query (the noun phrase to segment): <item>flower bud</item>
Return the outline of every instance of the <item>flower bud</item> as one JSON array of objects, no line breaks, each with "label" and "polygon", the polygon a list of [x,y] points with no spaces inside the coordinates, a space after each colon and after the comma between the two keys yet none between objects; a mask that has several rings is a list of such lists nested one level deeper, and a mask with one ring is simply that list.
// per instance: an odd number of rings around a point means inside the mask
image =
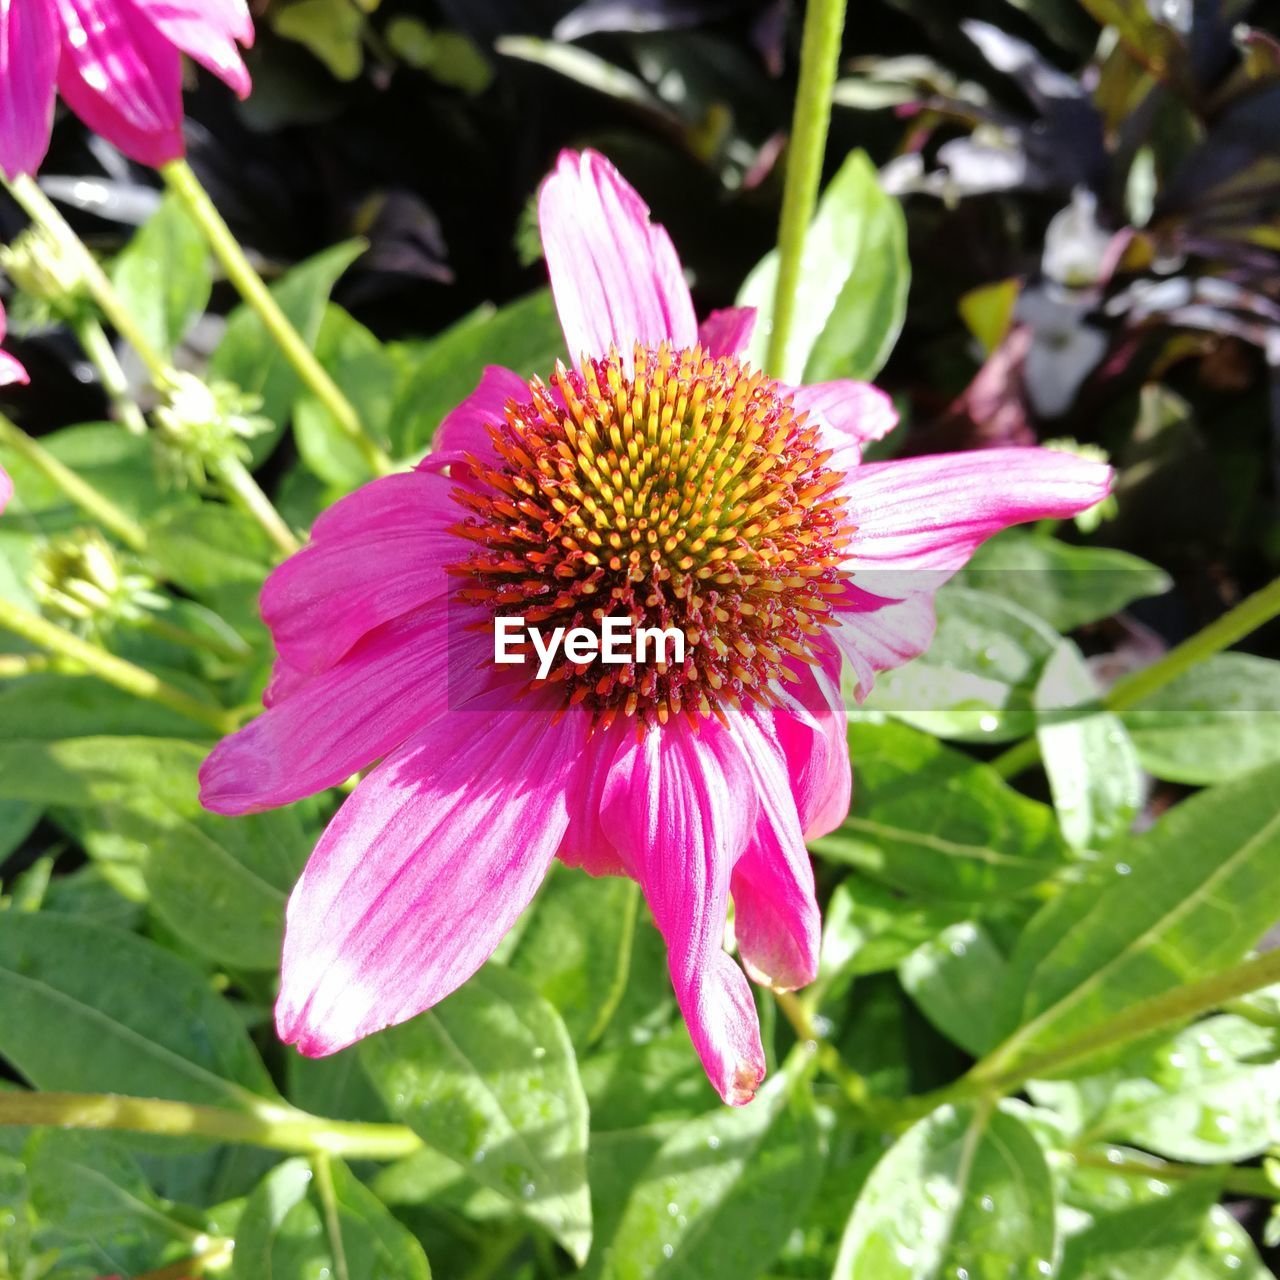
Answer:
[{"label": "flower bud", "polygon": [[115,549],[97,529],[81,529],[49,541],[36,551],[29,582],[44,615],[77,631],[96,634],[105,633],[119,622],[138,620],[148,608],[164,602],[155,591],[153,580],[130,565],[122,564]]},{"label": "flower bud", "polygon": [[19,234],[10,246],[0,248],[0,266],[23,294],[39,306],[49,318],[65,321],[75,316],[84,306],[88,291],[79,257],[64,246],[45,228],[33,225]]},{"label": "flower bud", "polygon": [[203,485],[210,471],[216,469],[221,460],[231,458],[248,461],[250,456],[246,441],[270,429],[270,421],[256,412],[262,404],[260,397],[243,391],[232,383],[221,381],[206,384],[193,374],[175,371],[170,375],[162,404],[153,412],[157,435],[166,460],[179,479]]},{"label": "flower bud", "polygon": [[[1114,518],[1119,510],[1114,495],[1110,494],[1091,507],[1077,513],[1073,519],[1077,527],[1082,533],[1092,533],[1103,523]],[[1109,462],[1109,453],[1103,448],[1095,444],[1079,442],[1071,438],[1058,438],[1044,442],[1044,447],[1057,452],[1066,453],[1087,460],[1105,464]]]}]

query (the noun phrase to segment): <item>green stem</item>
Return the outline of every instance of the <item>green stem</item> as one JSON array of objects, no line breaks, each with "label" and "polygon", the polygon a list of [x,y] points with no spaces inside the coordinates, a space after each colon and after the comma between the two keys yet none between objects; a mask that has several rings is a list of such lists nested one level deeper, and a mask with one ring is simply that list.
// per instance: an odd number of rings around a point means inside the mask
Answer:
[{"label": "green stem", "polygon": [[253,1110],[243,1111],[157,1099],[109,1095],[0,1091],[0,1126],[39,1126],[204,1137],[223,1142],[252,1145],[282,1152],[376,1160],[397,1160],[421,1151],[422,1141],[411,1129],[403,1125],[341,1121],[318,1117],[286,1106],[262,1103]]},{"label": "green stem", "polygon": [[235,288],[259,318],[290,365],[360,451],[375,474],[388,474],[395,468],[386,454],[366,433],[355,408],[320,363],[311,348],[288,319],[247,257],[187,162],[180,159],[165,165],[161,171],[166,183],[200,227]]},{"label": "green stem", "polygon": [[132,434],[140,437],[146,435],[147,425],[141,410],[130,394],[127,378],[103,327],[95,316],[87,315],[77,319],[74,325],[78,340],[91,361],[97,369],[103,385],[122,424]]},{"label": "green stem", "polygon": [[144,552],[147,540],[145,530],[126,513],[71,469],[66,466],[6,417],[0,414],[0,441],[22,457],[63,491],[72,502],[134,551]]},{"label": "green stem", "polygon": [[832,94],[839,60],[847,0],[808,0],[804,25],[797,92],[789,148],[778,240],[779,262],[766,364],[770,373],[780,378],[799,378],[804,371],[788,367],[787,350],[796,309],[796,295],[802,264],[805,239],[816,208],[832,108]]},{"label": "green stem", "polygon": [[21,175],[7,184],[9,191],[35,224],[43,228],[54,240],[60,248],[74,259],[91,296],[115,329],[135,350],[143,361],[153,382],[159,387],[165,386],[169,369],[166,361],[138,326],[101,266],[32,178]]},{"label": "green stem", "polygon": [[313,1175],[324,1214],[328,1238],[335,1265],[336,1280],[351,1280],[343,1240],[336,1194],[332,1172],[332,1157],[326,1152],[317,1152],[310,1160]]},{"label": "green stem", "polygon": [[279,550],[288,557],[299,550],[300,543],[245,466],[238,458],[229,455],[216,463],[216,472],[223,487],[232,500],[258,522]]},{"label": "green stem", "polygon": [[1070,1157],[1077,1166],[1108,1171],[1127,1177],[1168,1181],[1186,1181],[1208,1176],[1219,1179],[1227,1193],[1272,1200],[1280,1199],[1280,1190],[1263,1169],[1243,1168],[1227,1165],[1193,1165],[1110,1158],[1107,1154],[1096,1152],[1075,1152]]},{"label": "green stem", "polygon": [[53,665],[48,657],[42,654],[24,654],[20,655],[0,655],[0,679],[15,679],[49,671]]},{"label": "green stem", "polygon": [[234,717],[225,710],[201,701],[160,679],[150,672],[0,597],[0,628],[17,635],[49,653],[70,659],[99,678],[137,697],[159,704],[208,726],[221,735],[233,733],[237,726]]},{"label": "green stem", "polygon": [[[1112,712],[1122,712],[1141,702],[1205,660],[1225,650],[1280,615],[1280,581],[1280,577],[1248,597],[1219,618],[1171,650],[1155,663],[1118,680],[1101,699],[1103,707]],[[1015,745],[992,761],[992,767],[1004,778],[1012,778],[1035,763],[1039,755],[1038,743],[1033,737]]]},{"label": "green stem", "polygon": [[848,1102],[853,1106],[862,1110],[870,1109],[874,1103],[865,1079],[845,1063],[838,1050],[818,1031],[808,1005],[792,992],[774,991],[775,1002],[792,1027],[801,1043],[813,1046],[818,1067],[839,1086]]}]

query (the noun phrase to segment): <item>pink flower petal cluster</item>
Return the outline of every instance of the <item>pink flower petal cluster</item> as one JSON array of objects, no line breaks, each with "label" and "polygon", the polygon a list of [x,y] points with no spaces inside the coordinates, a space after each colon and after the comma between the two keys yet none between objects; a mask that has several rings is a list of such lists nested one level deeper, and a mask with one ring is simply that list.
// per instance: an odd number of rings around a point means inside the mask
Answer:
[{"label": "pink flower petal cluster", "polygon": [[182,54],[187,54],[223,80],[242,98],[250,92],[250,79],[237,45],[252,46],[254,31],[246,0],[0,0],[0,169],[7,178],[36,172],[48,148],[56,93],[91,128],[136,161],[157,167],[183,155]]},{"label": "pink flower petal cluster", "polygon": [[[10,354],[0,349],[0,387],[15,384],[26,384],[28,380],[27,372],[20,362]],[[12,483],[4,469],[0,466],[0,513],[4,509],[12,495]],[[4,340],[7,325],[5,311],[2,303],[0,303],[0,343]]]},{"label": "pink flower petal cluster", "polygon": [[[451,572],[475,546],[460,535],[459,490],[502,508],[484,480],[504,426],[515,432],[532,390],[515,372],[490,367],[476,391],[443,422],[435,451],[416,471],[377,480],[337,503],[317,520],[309,545],[271,574],[261,604],[280,656],[261,717],[217,747],[201,769],[203,803],[226,815],[283,805],[337,784],[376,761],[325,831],[289,901],[276,1029],[307,1055],[326,1055],[434,1005],[482,965],[537,891],[552,861],[638,880],[666,943],[674,991],[710,1081],[727,1103],[749,1102],[766,1068],[748,977],[778,989],[797,989],[816,976],[820,921],[806,839],[831,831],[848,813],[851,783],[840,675],[847,661],[864,692],[876,673],[920,655],[932,638],[934,592],[986,538],[1014,522],[1072,515],[1108,493],[1110,469],[1063,453],[1019,448],[863,465],[859,448],[892,428],[895,412],[882,392],[854,381],[768,390],[817,426],[853,531],[832,619],[768,697],[725,697],[702,719],[684,713],[647,725],[625,715],[598,720],[493,661],[492,634],[460,623]],[[540,192],[539,215],[550,278],[569,351],[617,364],[618,352],[703,348],[715,357],[738,357],[756,318],[740,308],[714,314],[699,328],[674,246],[637,194],[600,154],[564,153]],[[724,947],[731,901],[739,966]]]}]

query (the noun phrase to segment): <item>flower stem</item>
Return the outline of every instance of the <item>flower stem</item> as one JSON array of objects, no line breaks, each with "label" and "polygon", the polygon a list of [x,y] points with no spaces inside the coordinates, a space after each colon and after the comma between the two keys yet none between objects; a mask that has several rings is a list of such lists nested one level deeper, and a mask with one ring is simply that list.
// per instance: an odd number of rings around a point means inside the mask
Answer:
[{"label": "flower stem", "polygon": [[137,352],[157,386],[163,386],[168,372],[167,362],[138,326],[103,269],[35,181],[28,176],[20,175],[7,184],[9,191],[35,224],[49,234],[60,248],[74,259],[91,296],[115,329]]},{"label": "flower stem", "polygon": [[845,1063],[838,1050],[820,1033],[807,1003],[792,992],[774,991],[775,1003],[790,1024],[801,1043],[812,1047],[819,1068],[839,1086],[849,1103],[860,1109],[867,1109],[872,1103],[869,1089],[865,1079]]},{"label": "flower stem", "polygon": [[1226,1193],[1262,1199],[1280,1200],[1280,1190],[1263,1169],[1243,1168],[1227,1165],[1194,1165],[1136,1160],[1114,1159],[1108,1154],[1099,1152],[1074,1152],[1070,1158],[1075,1165],[1087,1168],[1103,1170],[1127,1177],[1168,1181],[1187,1181],[1206,1176],[1220,1179]]},{"label": "flower stem", "polygon": [[832,94],[840,54],[847,0],[808,0],[803,32],[798,85],[789,146],[778,241],[779,261],[767,357],[768,371],[779,378],[800,379],[804,370],[788,367],[787,350],[796,308],[796,297],[806,236],[816,208],[832,108]]},{"label": "flower stem", "polygon": [[218,460],[215,469],[221,484],[232,500],[257,521],[280,551],[288,557],[300,549],[298,540],[244,465],[238,458],[229,455]]},{"label": "flower stem", "polygon": [[324,369],[310,347],[288,319],[247,257],[188,163],[180,158],[165,165],[161,171],[166,183],[200,227],[235,288],[259,318],[290,365],[360,451],[375,474],[389,474],[394,468],[386,453],[366,433],[354,406]]},{"label": "flower stem", "polygon": [[208,1137],[221,1142],[252,1145],[288,1153],[319,1154],[359,1159],[396,1160],[421,1151],[423,1141],[405,1125],[330,1120],[285,1106],[263,1103],[244,1111],[158,1099],[109,1095],[0,1091],[0,1126],[40,1125],[65,1128]]},{"label": "flower stem", "polygon": [[6,417],[0,414],[0,442],[22,457],[65,493],[72,502],[133,551],[144,552],[147,541],[145,530],[118,506],[50,453],[33,438]]},{"label": "flower stem", "polygon": [[102,680],[135,696],[161,705],[208,726],[220,734],[230,734],[237,727],[234,717],[225,710],[202,701],[167,683],[145,669],[125,660],[37,615],[0,598],[0,628],[19,636],[47,652],[70,659]]},{"label": "flower stem", "polygon": [[[1101,699],[1102,707],[1113,712],[1121,712],[1141,702],[1196,666],[1241,640],[1280,614],[1280,581],[1278,577],[1170,651],[1153,664],[1118,680]],[[1033,737],[1011,747],[990,763],[1003,778],[1012,778],[1035,763],[1039,755],[1038,744]]]},{"label": "flower stem", "polygon": [[76,319],[74,327],[80,344],[98,371],[104,388],[123,426],[133,435],[140,437],[146,435],[147,425],[140,408],[131,396],[126,376],[103,327],[95,316],[87,315]]}]

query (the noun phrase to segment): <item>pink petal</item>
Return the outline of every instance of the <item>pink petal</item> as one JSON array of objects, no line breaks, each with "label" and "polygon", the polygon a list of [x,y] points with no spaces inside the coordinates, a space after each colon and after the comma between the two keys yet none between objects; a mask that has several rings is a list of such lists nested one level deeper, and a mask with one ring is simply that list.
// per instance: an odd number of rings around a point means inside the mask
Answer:
[{"label": "pink petal", "polygon": [[2,512],[12,496],[13,490],[11,479],[1,466],[0,469],[0,512]]},{"label": "pink petal", "polygon": [[137,162],[157,167],[185,154],[182,133],[181,54],[142,14],[133,0],[56,0],[65,31],[57,83],[64,101],[91,128]]},{"label": "pink petal", "polygon": [[697,734],[683,720],[631,742],[619,755],[606,786],[602,817],[631,874],[639,881],[667,945],[670,971],[677,999],[709,1079],[726,1102],[739,1106],[751,1100],[766,1070],[756,1014],[746,977],[723,949],[731,872],[755,829],[754,781],[740,746],[719,725],[709,721]]},{"label": "pink petal", "polygon": [[879,595],[898,598],[916,591],[933,589],[964,565],[982,541],[1014,523],[1052,517],[1069,517],[1100,502],[1110,490],[1112,468],[1070,454],[1041,448],[1010,448],[904,459],[862,466],[849,472],[846,489],[849,513],[858,531],[851,552],[857,582]]},{"label": "pink petal", "polygon": [[251,80],[236,43],[252,46],[254,34],[252,21],[245,0],[131,0],[164,38],[220,78],[242,98],[247,97],[251,89]]},{"label": "pink petal", "polygon": [[325,511],[314,524],[310,543],[271,573],[262,592],[261,609],[282,659],[299,670],[317,672],[331,666],[367,632],[445,593],[450,580],[443,567],[468,555],[469,544],[447,531],[466,514],[449,496],[453,484],[446,478],[422,472],[391,475],[366,484]]},{"label": "pink petal", "polygon": [[0,0],[0,172],[7,178],[35,174],[47,151],[53,117],[58,56],[58,26],[52,0]]},{"label": "pink petal", "polygon": [[598,730],[593,733],[584,752],[583,761],[568,799],[569,823],[557,856],[568,866],[579,868],[594,876],[627,874],[617,848],[602,822],[602,811],[606,786],[618,756],[629,749],[635,733],[634,726],[621,717],[603,731]]},{"label": "pink petal", "polygon": [[698,341],[712,357],[729,356],[739,356],[746,348],[752,336],[757,320],[757,309],[753,307],[731,307],[712,312],[701,324],[698,331]]},{"label": "pink petal", "polygon": [[0,386],[16,384],[28,384],[29,376],[23,365],[14,357],[6,352],[0,351]]},{"label": "pink petal", "polygon": [[539,220],[551,285],[571,358],[606,355],[612,345],[628,361],[637,342],[650,347],[668,339],[677,347],[690,347],[697,341],[697,325],[692,302],[673,243],[664,228],[651,224],[648,207],[606,158],[591,150],[580,153],[564,151],[539,195]]},{"label": "pink petal", "polygon": [[847,713],[840,683],[841,653],[834,643],[823,639],[815,650],[822,663],[816,668],[795,664],[796,681],[777,691],[783,705],[770,713],[773,730],[784,754],[804,836],[809,840],[829,833],[841,824],[849,812],[852,782],[847,739]]},{"label": "pink petal", "polygon": [[731,888],[735,909],[735,931],[739,953],[749,976],[758,983],[780,990],[792,990],[810,983],[817,975],[821,929],[812,865],[805,845],[782,746],[752,716],[730,712],[730,718],[750,766],[759,802],[759,817],[751,841],[733,869]]},{"label": "pink petal", "polygon": [[200,769],[201,803],[214,812],[235,815],[280,806],[338,784],[398,746],[446,711],[449,701],[450,632],[447,603],[441,599],[370,634],[328,671],[297,682],[245,728],[220,742]]},{"label": "pink petal", "polygon": [[436,1003],[463,983],[489,956],[537,891],[566,827],[565,795],[582,752],[587,718],[575,715],[556,721],[542,712],[510,712],[474,718],[462,712],[415,738],[358,785],[322,837],[289,901],[276,1024],[280,1037],[311,1057],[332,1053],[377,1030],[404,1021]]},{"label": "pink petal", "polygon": [[909,595],[900,600],[889,600],[855,589],[859,603],[841,611],[834,639],[853,668],[857,683],[856,695],[859,703],[866,699],[874,684],[875,673],[901,666],[922,654],[931,644],[936,624],[932,589]]},{"label": "pink petal", "polygon": [[827,447],[833,450],[833,456],[827,464],[831,469],[848,471],[857,466],[861,458],[861,445],[881,439],[897,425],[898,417],[891,398],[871,384],[846,380],[797,387],[789,393],[796,409],[807,411],[820,426]]},{"label": "pink petal", "polygon": [[432,442],[432,449],[417,469],[436,472],[446,467],[456,468],[465,462],[467,456],[486,457],[493,454],[493,446],[487,427],[503,424],[507,402],[527,403],[531,397],[528,382],[502,366],[487,366],[476,389],[444,418]]}]

